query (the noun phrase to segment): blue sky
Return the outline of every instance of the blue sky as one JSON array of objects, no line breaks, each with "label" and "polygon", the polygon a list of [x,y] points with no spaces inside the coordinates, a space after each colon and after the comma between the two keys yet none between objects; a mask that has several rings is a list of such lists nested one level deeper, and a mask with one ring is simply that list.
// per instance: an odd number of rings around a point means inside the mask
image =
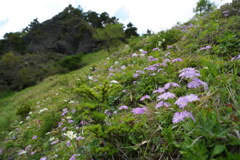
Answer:
[{"label": "blue sky", "polygon": [[[166,29],[170,28],[178,22],[185,22],[190,19],[193,15],[193,8],[195,7],[198,0],[0,0],[0,37],[1,39],[6,32],[15,32],[20,31],[28,25],[33,19],[38,18],[39,22],[42,22],[53,17],[55,15],[62,11],[66,7],[71,3],[75,8],[79,5],[86,11],[91,10],[95,11],[99,13],[106,11],[112,16],[118,17],[122,23],[126,24],[131,21],[138,29],[138,33],[145,33],[148,28],[155,32]],[[210,0],[218,5],[218,6],[233,0]]]}]

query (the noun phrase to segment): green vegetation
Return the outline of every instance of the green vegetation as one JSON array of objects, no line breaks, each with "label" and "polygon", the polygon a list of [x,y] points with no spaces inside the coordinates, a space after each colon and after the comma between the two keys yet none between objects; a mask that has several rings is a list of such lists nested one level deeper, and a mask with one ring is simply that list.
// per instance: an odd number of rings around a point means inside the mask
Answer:
[{"label": "green vegetation", "polygon": [[[0,159],[9,159],[76,159],[127,159],[131,160],[148,159],[213,159],[220,160],[227,159],[232,160],[239,159],[240,153],[240,85],[239,24],[239,13],[235,10],[240,7],[238,0],[233,0],[233,2],[211,12],[205,12],[196,16],[191,20],[183,24],[179,24],[169,30],[137,37],[132,37],[128,40],[129,44],[117,46],[118,50],[112,53],[103,50],[82,56],[80,61],[86,64],[83,68],[65,74],[52,76],[37,85],[4,98],[0,99],[0,128],[1,132]],[[73,58],[66,59],[67,65],[75,64]]]},{"label": "green vegetation", "polygon": [[65,73],[80,68],[85,64],[81,61],[83,54],[95,52],[101,49],[105,49],[110,50],[110,48],[119,46],[126,42],[127,37],[138,36],[136,27],[129,23],[128,27],[125,31],[123,24],[119,24],[117,17],[111,17],[105,12],[99,14],[93,11],[84,12],[81,8],[74,8],[70,5],[60,13],[51,19],[41,23],[40,24],[36,18],[21,32],[10,33],[6,33],[0,43],[0,90],[9,90],[18,91],[38,83],[43,79],[54,74]]},{"label": "green vegetation", "polygon": [[109,50],[111,46],[115,46],[116,50],[119,45],[123,42],[121,41],[124,37],[123,25],[119,23],[116,24],[105,24],[107,25],[103,28],[97,29],[95,34],[94,37],[99,40],[103,41],[105,47],[106,46],[108,50],[109,51],[111,50]]},{"label": "green vegetation", "polygon": [[197,5],[195,9],[194,8],[194,12],[199,13],[200,13],[200,14],[204,12],[208,12],[214,9],[215,8],[216,8],[215,4],[210,2],[211,1],[205,0],[199,0],[197,3]]}]

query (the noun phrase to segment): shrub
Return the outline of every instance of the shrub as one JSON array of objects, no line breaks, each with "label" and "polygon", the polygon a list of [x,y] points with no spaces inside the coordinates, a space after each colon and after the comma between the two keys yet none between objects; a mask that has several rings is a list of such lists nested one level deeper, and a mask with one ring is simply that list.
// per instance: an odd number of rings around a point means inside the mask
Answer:
[{"label": "shrub", "polygon": [[31,110],[31,104],[27,103],[23,103],[20,107],[17,108],[16,114],[20,116],[22,117],[20,118],[25,118],[29,113]]},{"label": "shrub", "polygon": [[59,65],[65,69],[70,70],[79,69],[77,68],[81,67],[82,63],[81,64],[82,57],[83,55],[81,54],[77,54],[79,55],[73,55],[64,57],[63,59],[58,62]]},{"label": "shrub", "polygon": [[41,137],[45,136],[46,133],[51,131],[53,128],[57,127],[59,120],[60,122],[60,118],[61,118],[59,113],[58,112],[54,112],[53,111],[49,112],[44,112],[44,114],[42,118],[41,119],[41,125],[39,129],[39,136],[43,136]]}]

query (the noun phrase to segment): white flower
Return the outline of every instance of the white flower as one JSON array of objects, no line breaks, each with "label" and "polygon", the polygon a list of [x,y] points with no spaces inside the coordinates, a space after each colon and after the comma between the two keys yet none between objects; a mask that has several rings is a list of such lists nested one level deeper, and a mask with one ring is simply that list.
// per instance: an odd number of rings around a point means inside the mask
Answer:
[{"label": "white flower", "polygon": [[144,57],[146,55],[144,54],[140,54],[139,53],[140,57]]},{"label": "white flower", "polygon": [[118,60],[117,62],[116,60],[115,65],[119,64]]},{"label": "white flower", "polygon": [[110,81],[110,83],[118,84],[119,82],[115,80],[111,80],[113,81]]},{"label": "white flower", "polygon": [[51,141],[55,140],[55,137],[52,137],[48,140]]},{"label": "white flower", "polygon": [[73,139],[77,137],[76,133],[75,135],[73,131],[67,131],[69,132],[63,134],[66,136],[68,136],[68,138]]},{"label": "white flower", "polygon": [[89,81],[90,80],[94,80],[94,77],[92,76],[88,76]]},{"label": "white flower", "polygon": [[29,115],[33,114],[31,113],[33,112],[29,112]]},{"label": "white flower", "polygon": [[40,110],[39,113],[41,113],[48,110],[47,108],[44,108]]},{"label": "white flower", "polygon": [[69,104],[71,104],[76,103],[74,101],[70,101]]},{"label": "white flower", "polygon": [[139,49],[140,52],[143,52],[143,49]]},{"label": "white flower", "polygon": [[105,59],[110,60],[110,58],[108,57]]},{"label": "white flower", "polygon": [[46,135],[48,135],[52,132],[47,132]]},{"label": "white flower", "polygon": [[20,121],[19,124],[22,124],[23,122],[24,121]]},{"label": "white flower", "polygon": [[71,116],[67,116],[66,119],[71,119],[72,117]]}]

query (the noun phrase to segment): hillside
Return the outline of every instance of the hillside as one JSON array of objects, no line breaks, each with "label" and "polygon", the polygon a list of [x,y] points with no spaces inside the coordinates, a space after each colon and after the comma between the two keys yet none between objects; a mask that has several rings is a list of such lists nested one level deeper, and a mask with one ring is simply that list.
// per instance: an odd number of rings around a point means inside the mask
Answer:
[{"label": "hillside", "polygon": [[[75,69],[82,68],[85,64],[81,60],[82,57],[87,54],[98,51],[107,46],[108,50],[110,49],[112,45],[117,39],[118,43],[125,43],[127,38],[133,35],[138,37],[137,28],[130,23],[125,27],[119,23],[117,17],[111,17],[105,12],[100,14],[93,11],[84,12],[81,8],[74,8],[70,5],[61,12],[50,19],[40,23],[36,18],[24,29],[20,32],[14,32],[6,33],[3,39],[0,40],[0,92],[7,91],[5,90],[19,91],[25,88],[41,82],[45,78],[57,74],[65,73]],[[119,34],[111,38],[110,45],[107,40],[102,38],[102,36],[96,36],[99,30],[107,30],[113,34],[110,35]],[[113,26],[119,30],[112,31]]]},{"label": "hillside", "polygon": [[196,14],[190,21],[183,24],[179,24],[169,30],[140,37],[130,38],[127,45],[122,46],[117,52],[109,53],[105,51],[100,51],[83,57],[83,61],[89,60],[84,68],[62,75],[57,75],[47,78],[41,83],[0,100],[0,128],[1,132],[0,159],[39,159],[43,160],[54,159],[72,160],[77,159],[95,160],[106,159],[133,160],[146,159],[150,160],[161,159],[196,159],[200,160],[211,159],[223,160],[228,159],[237,160],[240,156],[240,47],[239,12],[240,4],[239,0],[233,0],[232,4],[227,4],[218,9],[200,14]]}]

